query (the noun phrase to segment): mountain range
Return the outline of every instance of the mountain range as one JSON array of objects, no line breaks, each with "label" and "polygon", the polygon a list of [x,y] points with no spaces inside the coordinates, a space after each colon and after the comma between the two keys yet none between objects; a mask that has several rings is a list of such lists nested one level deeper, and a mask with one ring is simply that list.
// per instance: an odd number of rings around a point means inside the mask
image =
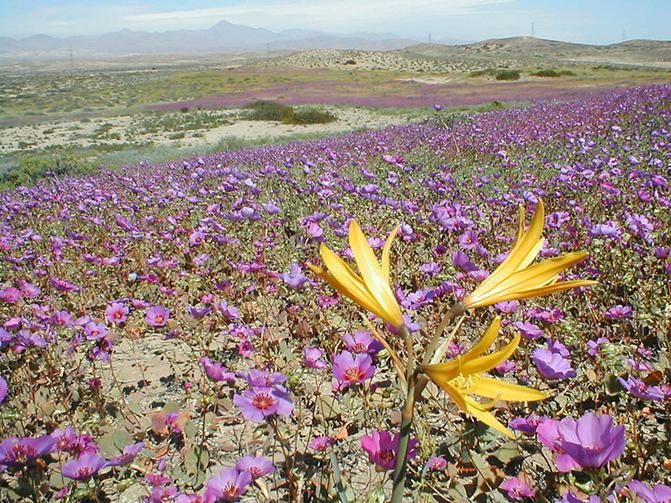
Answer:
[{"label": "mountain range", "polygon": [[391,50],[416,45],[418,41],[400,37],[393,34],[360,33],[344,35],[297,29],[278,32],[221,21],[209,29],[201,30],[177,30],[162,32],[135,31],[127,29],[100,35],[72,36],[63,39],[40,34],[20,39],[0,37],[0,57],[23,59],[51,59],[73,55],[79,58],[113,57],[148,54],[200,54],[258,52],[281,50],[332,49]]}]

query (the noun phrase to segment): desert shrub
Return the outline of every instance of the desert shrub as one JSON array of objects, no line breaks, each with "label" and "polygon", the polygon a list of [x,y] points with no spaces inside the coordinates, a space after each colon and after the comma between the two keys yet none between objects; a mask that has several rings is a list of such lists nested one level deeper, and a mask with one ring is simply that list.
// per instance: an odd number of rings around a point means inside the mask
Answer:
[{"label": "desert shrub", "polygon": [[286,115],[292,111],[291,107],[276,102],[264,100],[259,100],[243,107],[253,110],[249,118],[252,120],[282,121]]},{"label": "desert shrub", "polygon": [[335,121],[338,118],[333,114],[329,112],[313,109],[308,109],[296,110],[292,107],[271,101],[259,100],[244,107],[253,110],[248,118],[252,120],[258,120],[275,121],[293,125],[321,124]]},{"label": "desert shrub", "polygon": [[499,70],[497,70],[493,68],[486,68],[488,69],[483,69],[474,71],[468,74],[471,77],[492,76],[496,76],[498,71]]},{"label": "desert shrub", "polygon": [[520,77],[520,72],[517,70],[500,70],[496,75],[496,80],[501,81],[509,81],[518,80]]},{"label": "desert shrub", "polygon": [[298,125],[319,124],[323,124],[333,122],[337,120],[337,117],[330,112],[311,109],[297,111],[293,110],[282,119],[282,122],[286,124]]},{"label": "desert shrub", "polygon": [[576,74],[569,70],[542,69],[535,72],[530,73],[530,75],[540,77],[555,78],[563,76],[573,76]]}]

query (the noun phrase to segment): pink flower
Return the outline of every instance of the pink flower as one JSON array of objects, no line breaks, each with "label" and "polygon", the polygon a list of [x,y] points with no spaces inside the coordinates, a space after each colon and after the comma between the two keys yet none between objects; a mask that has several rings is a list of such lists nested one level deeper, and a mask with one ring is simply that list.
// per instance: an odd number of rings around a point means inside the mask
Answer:
[{"label": "pink flower", "polygon": [[107,308],[105,312],[106,319],[111,323],[116,324],[120,324],[125,322],[127,318],[129,311],[128,307],[120,303],[111,303]]},{"label": "pink flower", "polygon": [[351,352],[343,351],[334,357],[333,362],[333,374],[336,380],[345,387],[360,383],[372,377],[375,371],[370,355],[365,353],[356,355],[356,358]]},{"label": "pink flower", "polygon": [[509,477],[500,484],[499,489],[506,491],[508,497],[514,500],[521,500],[525,498],[533,498],[536,492],[525,482],[518,477]]},{"label": "pink flower", "polygon": [[[398,434],[393,437],[388,431],[375,431],[369,435],[361,437],[361,446],[368,455],[371,462],[386,470],[392,470],[395,466],[399,442],[399,438]],[[418,444],[417,439],[409,439],[407,459],[412,459],[416,454],[416,448]]]},{"label": "pink flower", "polygon": [[323,354],[322,350],[316,347],[305,347],[303,351],[304,362],[308,367],[316,369],[323,369],[327,367],[327,364],[321,359]]},{"label": "pink flower", "polygon": [[309,448],[320,452],[323,452],[331,445],[332,441],[330,437],[326,436],[318,436],[311,439],[308,445]]},{"label": "pink flower", "polygon": [[153,327],[162,327],[166,325],[168,320],[170,316],[170,311],[166,307],[162,306],[154,306],[147,311],[145,318],[147,324]]},{"label": "pink flower", "polygon": [[427,461],[426,467],[428,470],[435,471],[440,471],[444,470],[447,466],[447,461],[441,456],[434,456]]}]

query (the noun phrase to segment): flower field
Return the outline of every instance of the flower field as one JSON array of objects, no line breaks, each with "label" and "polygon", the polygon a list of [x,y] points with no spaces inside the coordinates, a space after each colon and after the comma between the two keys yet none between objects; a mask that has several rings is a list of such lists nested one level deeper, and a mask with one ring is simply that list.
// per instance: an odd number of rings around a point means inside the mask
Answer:
[{"label": "flower field", "polygon": [[658,85],[586,95],[568,102],[489,112],[469,117],[440,116],[427,122],[312,141],[230,152],[163,165],[142,165],[83,178],[54,179],[0,194],[0,501],[192,502],[251,501],[464,501],[671,502],[671,359],[671,85]]}]

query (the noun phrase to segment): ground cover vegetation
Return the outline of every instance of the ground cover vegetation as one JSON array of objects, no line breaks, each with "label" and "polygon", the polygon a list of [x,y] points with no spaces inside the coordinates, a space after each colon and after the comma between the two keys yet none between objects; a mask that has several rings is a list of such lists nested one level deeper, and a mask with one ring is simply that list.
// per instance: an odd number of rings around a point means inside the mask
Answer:
[{"label": "ground cover vegetation", "polygon": [[504,501],[668,501],[671,452],[669,444],[671,295],[671,85],[620,89],[563,103],[538,103],[531,107],[500,109],[448,120],[438,105],[431,121],[322,139],[238,150],[81,176],[46,179],[0,193],[0,495],[7,501],[334,501]]}]

